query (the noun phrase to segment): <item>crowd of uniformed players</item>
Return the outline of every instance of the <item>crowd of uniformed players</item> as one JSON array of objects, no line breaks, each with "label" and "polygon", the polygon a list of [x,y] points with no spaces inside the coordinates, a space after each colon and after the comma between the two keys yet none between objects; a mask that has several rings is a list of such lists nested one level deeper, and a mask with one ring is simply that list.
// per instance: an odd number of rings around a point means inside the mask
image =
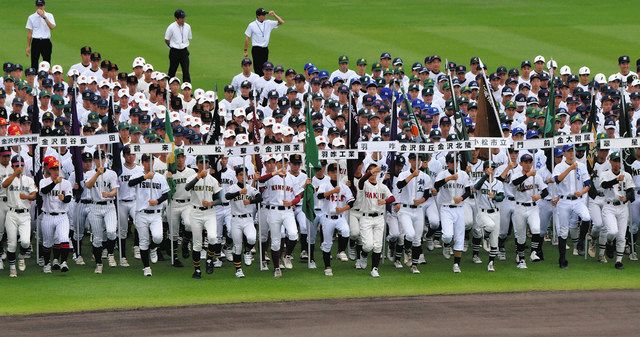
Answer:
[{"label": "crowd of uniformed players", "polygon": [[[38,69],[25,69],[20,64],[4,63],[0,94],[0,136],[30,134],[32,123],[41,123],[41,135],[70,135],[73,87],[77,87],[76,107],[84,136],[106,132],[111,98],[122,148],[120,176],[112,170],[112,145],[85,146],[82,155],[83,176],[77,185],[69,147],[48,147],[34,153],[34,146],[14,146],[0,150],[0,226],[3,234],[1,267],[8,263],[10,277],[26,269],[25,259],[39,252],[37,259],[44,272],[69,271],[68,255],[72,250],[75,263],[82,266],[90,255],[96,274],[103,273],[103,258],[110,267],[128,267],[127,238],[133,236],[133,256],[142,260],[144,275],[151,276],[151,266],[173,250],[193,261],[193,278],[202,278],[201,258],[209,275],[222,266],[224,257],[234,264],[236,277],[244,277],[243,267],[258,259],[261,271],[273,268],[275,278],[301,260],[310,269],[316,269],[316,237],[320,234],[324,275],[333,276],[332,258],[341,262],[354,261],[356,269],[366,269],[371,255],[371,276],[378,277],[383,251],[396,268],[418,273],[429,252],[440,249],[445,259],[453,258],[453,273],[461,272],[462,253],[471,247],[471,261],[480,265],[487,254],[487,271],[496,271],[496,259],[505,261],[508,234],[514,232],[517,269],[544,260],[544,242],[557,238],[560,268],[568,268],[567,248],[573,248],[573,255],[588,254],[603,263],[615,258],[615,268],[622,269],[623,256],[635,261],[640,206],[635,198],[640,177],[640,159],[632,163],[632,175],[623,171],[624,152],[597,148],[589,154],[588,144],[552,149],[553,165],[549,168],[544,150],[491,149],[490,161],[479,159],[479,150],[472,150],[468,161],[455,151],[430,154],[397,153],[391,163],[387,153],[371,151],[357,164],[353,180],[348,179],[346,160],[322,161],[322,168],[310,177],[305,173],[304,154],[231,157],[192,156],[182,150],[183,145],[200,144],[209,138],[217,95],[158,72],[140,56],[133,61],[131,73],[119,72],[119,67],[85,45],[81,50],[81,62],[71,67],[65,80],[62,67],[43,62]],[[308,62],[301,73],[265,62],[262,77],[253,74],[250,59],[242,59],[242,70],[223,91],[217,110],[223,120],[219,144],[234,145],[305,142],[305,103],[309,101],[315,141],[320,149],[345,149],[350,137],[349,122],[357,123],[359,141],[391,140],[392,133],[402,142],[458,141],[456,122],[457,115],[474,137],[481,62],[471,57],[470,66],[446,64],[435,54],[405,70],[403,60],[383,52],[367,74],[367,61],[358,59],[355,70],[349,70],[349,57],[338,57],[339,69],[330,74]],[[629,68],[629,56],[619,57],[620,72],[607,77],[599,73],[592,78],[588,67],[580,68],[578,76],[539,55],[533,61],[523,61],[519,69],[500,66],[487,77],[500,114],[503,136],[515,140],[541,138],[551,81],[555,82],[554,134],[582,133],[595,101],[598,139],[618,137],[622,97],[626,103],[634,134],[640,113],[640,79]],[[177,171],[168,172],[168,154],[132,154],[130,145],[164,141],[167,108],[175,139]],[[309,221],[302,210],[302,192],[309,183],[314,187],[315,220]],[[425,139],[412,134],[413,120],[398,92],[405,92]],[[394,95],[398,101],[397,132],[391,130]],[[84,233],[91,233],[92,254],[82,252]],[[170,258],[175,268],[183,266],[178,253]],[[34,104],[38,106],[40,120],[32,121]],[[170,200],[168,179],[177,184]],[[551,77],[545,68],[552,68],[558,76]],[[593,168],[585,165],[592,154]],[[460,110],[456,113],[452,91]],[[452,73],[451,83],[443,71]],[[530,253],[525,254],[528,236]]]}]

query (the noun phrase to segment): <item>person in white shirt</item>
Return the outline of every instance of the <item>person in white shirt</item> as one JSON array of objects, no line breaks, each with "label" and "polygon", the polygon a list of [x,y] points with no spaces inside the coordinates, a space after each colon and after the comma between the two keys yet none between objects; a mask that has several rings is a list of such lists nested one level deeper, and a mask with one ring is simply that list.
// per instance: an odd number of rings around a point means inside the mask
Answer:
[{"label": "person in white shirt", "polygon": [[182,69],[183,77],[183,82],[191,82],[189,70],[189,54],[188,47],[192,38],[191,26],[185,22],[186,13],[182,9],[178,9],[174,12],[175,22],[169,25],[165,33],[165,42],[168,47],[170,47],[169,57],[170,63],[167,75],[171,78],[174,78],[179,64]]},{"label": "person in white shirt", "polygon": [[339,68],[330,74],[330,79],[332,82],[335,78],[339,78],[346,82],[350,81],[353,78],[359,77],[355,71],[349,69],[349,59],[347,55],[343,55],[338,58]]},{"label": "person in white shirt", "polygon": [[[269,52],[268,47],[271,31],[284,23],[284,20],[281,18],[273,11],[268,12],[262,8],[258,8],[256,11],[256,20],[249,23],[245,31],[244,52],[244,58],[248,57],[248,53],[249,39],[251,39],[252,49],[252,55],[254,67],[254,71],[258,76],[263,76],[263,72],[262,69],[263,65],[268,59]],[[277,21],[271,20],[264,20],[267,14],[276,18]]]},{"label": "person in white shirt", "polygon": [[241,62],[242,69],[241,73],[233,77],[231,84],[235,89],[235,90],[239,92],[241,84],[245,81],[247,81],[253,85],[255,85],[257,80],[261,77],[251,71],[252,61],[248,58],[244,58]]},{"label": "person in white shirt", "polygon": [[80,49],[81,61],[82,62],[72,65],[70,68],[70,72],[75,69],[78,73],[78,74],[82,74],[86,72],[90,67],[91,66],[90,59],[90,55],[92,54],[92,50],[90,46],[84,46]]},{"label": "person in white shirt", "polygon": [[35,5],[37,9],[35,13],[31,14],[28,18],[26,25],[27,33],[27,39],[26,56],[31,56],[31,67],[37,69],[40,56],[42,56],[43,60],[51,63],[52,46],[51,39],[51,30],[56,27],[54,16],[52,14],[45,11],[45,0],[36,0]]}]

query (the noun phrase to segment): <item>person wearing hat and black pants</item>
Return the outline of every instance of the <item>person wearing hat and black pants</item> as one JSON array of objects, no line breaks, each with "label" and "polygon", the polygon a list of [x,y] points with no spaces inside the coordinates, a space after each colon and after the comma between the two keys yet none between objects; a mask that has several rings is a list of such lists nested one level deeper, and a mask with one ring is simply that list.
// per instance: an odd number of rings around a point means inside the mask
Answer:
[{"label": "person wearing hat and black pants", "polygon": [[[284,23],[284,20],[273,11],[268,12],[262,8],[258,8],[256,11],[256,20],[250,23],[245,31],[244,54],[244,58],[248,57],[248,53],[249,39],[251,39],[252,49],[251,51],[253,60],[254,72],[260,76],[263,76],[262,66],[268,60],[269,52],[268,47],[271,31]],[[274,17],[278,21],[270,20],[264,20],[267,14]]]},{"label": "person wearing hat and black pants", "polygon": [[26,56],[31,57],[31,68],[38,68],[39,59],[42,55],[43,60],[51,63],[52,46],[51,39],[51,30],[56,27],[54,16],[50,13],[45,12],[45,0],[36,0],[35,5],[37,9],[35,13],[29,16],[26,24],[27,34],[27,39]]},{"label": "person wearing hat and black pants", "polygon": [[175,76],[179,64],[182,69],[183,77],[183,82],[191,82],[189,67],[189,54],[188,47],[192,38],[191,26],[185,22],[186,13],[182,9],[178,9],[174,12],[175,22],[169,25],[165,33],[165,43],[170,47],[169,58],[170,63],[168,73],[169,78],[175,77]]}]

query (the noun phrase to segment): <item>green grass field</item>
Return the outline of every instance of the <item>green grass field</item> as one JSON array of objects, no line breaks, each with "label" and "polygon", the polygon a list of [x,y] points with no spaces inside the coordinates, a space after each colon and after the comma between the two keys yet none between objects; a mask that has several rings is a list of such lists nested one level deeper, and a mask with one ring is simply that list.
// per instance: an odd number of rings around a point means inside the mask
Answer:
[{"label": "green grass field", "polygon": [[[98,6],[92,2],[76,0],[49,0],[46,8],[55,15],[58,26],[54,32],[54,47],[53,62],[64,66],[65,72],[71,64],[79,62],[79,48],[87,43],[124,69],[129,69],[134,57],[143,56],[159,70],[166,72],[168,68],[168,51],[163,41],[164,31],[172,19],[173,11],[179,7],[186,11],[194,36],[191,47],[192,80],[197,87],[212,88],[215,82],[221,87],[240,71],[244,30],[259,6],[274,10],[286,20],[286,24],[273,33],[270,48],[272,62],[301,71],[303,64],[312,60],[320,69],[336,70],[338,55],[348,54],[354,63],[356,58],[365,57],[371,65],[384,50],[403,58],[406,64],[424,60],[424,56],[435,54],[468,65],[470,56],[480,56],[492,70],[499,65],[518,66],[523,59],[532,59],[539,54],[556,59],[559,65],[568,64],[575,73],[581,65],[588,65],[594,74],[598,72],[609,74],[617,71],[617,56],[628,53],[635,62],[640,44],[634,33],[640,28],[636,14],[640,8],[640,3],[633,1],[552,1],[483,1],[457,0],[407,1],[393,2],[376,0],[366,1],[227,1],[183,0],[133,1],[113,0]],[[34,11],[33,1],[12,2],[3,7],[2,44],[0,59],[29,64],[24,52],[26,45],[26,17]]]},{"label": "green grass field", "polygon": [[[514,66],[539,54],[571,66],[575,73],[581,65],[588,65],[594,74],[598,72],[609,74],[617,71],[617,56],[627,53],[635,61],[640,45],[635,35],[640,27],[636,18],[640,3],[633,1],[495,1],[485,2],[452,0],[444,1],[286,1],[128,1],[116,0],[100,3],[76,0],[48,0],[47,9],[55,15],[58,26],[54,33],[53,63],[64,65],[65,72],[70,65],[79,61],[79,48],[86,44],[127,70],[135,56],[143,56],[159,70],[167,72],[168,52],[162,37],[176,7],[182,7],[195,34],[191,49],[192,79],[197,87],[210,88],[226,84],[240,69],[239,62],[242,57],[243,32],[258,6],[276,10],[287,22],[272,35],[271,61],[301,70],[304,63],[312,61],[321,69],[334,70],[339,54],[348,54],[352,60],[363,56],[372,64],[383,50],[403,58],[407,65],[434,53],[466,65],[471,56],[479,56],[493,69],[499,65]],[[432,261],[422,268],[422,275],[410,275],[407,269],[396,271],[387,263],[381,268],[381,279],[371,279],[367,272],[351,270],[353,264],[335,263],[333,279],[326,278],[321,270],[309,271],[300,263],[293,271],[285,271],[284,279],[274,280],[271,273],[259,273],[255,265],[246,270],[247,278],[236,281],[230,264],[199,281],[190,279],[192,269],[170,270],[167,263],[155,266],[153,278],[143,278],[138,260],[128,269],[106,270],[104,275],[94,276],[92,264],[73,268],[67,275],[43,275],[31,260],[26,273],[9,280],[6,269],[0,276],[1,315],[233,302],[480,292],[637,288],[640,268],[638,263],[627,262],[625,271],[617,271],[611,266],[572,257],[570,270],[558,270],[552,250],[547,244],[547,262],[529,265],[528,271],[516,270],[512,254],[507,262],[498,263],[496,274],[486,273],[484,265],[472,265],[466,253],[461,276],[451,273],[449,264],[437,251],[426,256]],[[29,63],[24,51],[26,41],[25,18],[34,11],[33,1],[12,2],[3,6],[1,61]]]}]

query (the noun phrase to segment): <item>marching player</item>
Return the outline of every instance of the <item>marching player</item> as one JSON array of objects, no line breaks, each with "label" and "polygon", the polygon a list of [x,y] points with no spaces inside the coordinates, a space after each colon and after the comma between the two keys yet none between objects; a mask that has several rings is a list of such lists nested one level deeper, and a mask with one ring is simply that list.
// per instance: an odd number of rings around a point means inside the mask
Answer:
[{"label": "marching player", "polygon": [[581,198],[590,188],[591,181],[585,165],[575,160],[573,146],[567,145],[563,148],[565,159],[556,165],[553,171],[553,178],[557,185],[557,192],[560,199],[557,204],[558,222],[557,230],[559,255],[559,268],[568,268],[568,262],[566,259],[566,242],[569,232],[569,227],[574,228],[577,224],[570,224],[570,220],[578,218],[582,220],[580,227],[580,236],[577,243],[579,252],[583,248],[584,240],[590,224],[591,218],[586,205]]},{"label": "marching player", "polygon": [[[221,201],[220,205],[216,207],[217,239],[219,243],[223,243],[223,237],[224,229],[227,228],[227,237],[225,237],[225,254],[228,261],[233,261],[232,252],[233,244],[231,236],[231,224],[232,220],[230,203],[225,197],[227,189],[236,182],[236,177],[235,170],[228,165],[228,157],[224,156],[221,156],[219,162],[221,168],[215,172],[215,177],[219,182],[222,190],[220,195]],[[218,259],[214,266],[218,268],[222,266],[222,260]]]},{"label": "marching player", "polygon": [[631,234],[631,252],[629,256],[630,260],[635,261],[639,258],[636,249],[636,245],[638,238],[638,232],[640,225],[640,197],[637,196],[640,195],[640,148],[636,148],[634,152],[636,160],[631,165],[632,172],[632,176],[634,180],[634,184],[636,187],[636,196],[635,200],[631,203],[630,208],[631,226],[630,230]]},{"label": "marching player", "polygon": [[[399,190],[397,197],[397,201],[400,207],[398,211],[398,221],[402,228],[404,236],[405,263],[411,266],[411,272],[415,274],[421,273],[417,267],[419,257],[422,252],[421,243],[422,236],[424,229],[424,212],[421,207],[431,195],[432,181],[430,177],[418,169],[416,153],[409,153],[408,158],[410,163],[409,168],[399,174],[396,186]],[[408,255],[409,250],[411,253],[409,260]]]},{"label": "marching player", "polygon": [[[105,153],[99,150],[95,150],[93,158],[96,169],[85,173],[85,184],[90,193],[93,204],[89,212],[88,217],[91,227],[92,235],[93,253],[96,263],[95,274],[101,274],[103,270],[102,260],[103,242],[106,241],[106,248],[108,253],[108,263],[110,267],[116,267],[117,265],[114,255],[114,250],[117,236],[116,229],[118,225],[116,210],[114,203],[119,185],[118,178],[115,172],[109,169],[105,169],[102,164],[106,159]],[[106,240],[104,237],[106,231]]]},{"label": "marching player", "polygon": [[[294,180],[294,184],[303,190],[307,183],[311,183],[306,173],[301,171],[302,157],[300,154],[292,154],[289,163],[289,172]],[[297,204],[294,210],[294,213],[300,229],[301,253],[300,260],[307,260],[309,252],[307,252],[308,246],[308,235],[302,235],[303,228],[307,227],[307,219],[303,209],[302,204]]]},{"label": "marching player", "polygon": [[603,208],[603,220],[605,228],[600,231],[600,239],[599,260],[606,263],[605,252],[605,246],[602,242],[603,236],[608,243],[615,240],[616,250],[616,256],[615,269],[624,269],[622,261],[625,247],[625,237],[627,230],[629,211],[628,203],[634,201],[635,197],[635,184],[630,174],[621,169],[621,158],[619,152],[614,152],[610,156],[611,169],[603,172],[600,185],[604,191],[605,204]]},{"label": "marching player", "polygon": [[448,153],[445,157],[447,169],[440,172],[436,178],[434,186],[438,193],[437,201],[440,206],[442,231],[443,249],[443,254],[447,259],[449,255],[449,248],[453,240],[454,260],[453,273],[461,273],[460,265],[462,253],[464,246],[465,223],[463,207],[463,201],[469,197],[471,193],[471,189],[468,176],[465,171],[459,171],[456,173],[454,153]]},{"label": "marching player", "polygon": [[[315,216],[314,221],[309,221],[305,216],[304,227],[300,227],[300,233],[306,233],[309,245],[309,261],[308,265],[309,269],[316,269],[315,256],[315,245],[318,227],[324,214],[322,205],[325,201],[318,198],[318,189],[324,184],[329,183],[330,178],[325,174],[327,163],[325,160],[320,160],[320,168],[315,171],[315,175],[312,177],[311,182],[314,188],[314,212]],[[306,245],[303,249],[307,249]]]},{"label": "marching player", "polygon": [[318,199],[324,199],[323,208],[324,217],[320,221],[322,226],[323,240],[321,247],[325,267],[324,272],[326,276],[333,276],[331,265],[331,251],[334,231],[339,232],[338,241],[338,255],[344,254],[347,247],[349,236],[349,227],[345,214],[353,205],[354,199],[350,189],[343,183],[338,180],[338,171],[337,164],[333,163],[328,165],[327,170],[330,180],[329,184],[324,184],[320,186],[317,193]]},{"label": "marching player", "polygon": [[505,195],[505,197],[502,202],[499,202],[497,206],[500,211],[500,229],[498,243],[499,252],[498,253],[498,259],[502,261],[506,260],[506,251],[505,244],[512,222],[513,215],[515,207],[515,186],[509,183],[513,174],[514,170],[517,166],[518,151],[512,148],[508,148],[509,160],[505,163],[496,169],[497,174],[496,179],[500,180],[503,184]]},{"label": "marching player", "polygon": [[381,182],[378,182],[378,175],[381,171],[381,167],[374,164],[370,164],[365,175],[358,181],[358,188],[362,191],[363,201],[361,205],[362,219],[360,225],[363,247],[363,251],[367,253],[372,252],[372,261],[371,276],[375,278],[380,276],[378,269],[381,257],[383,240],[384,240],[385,212],[385,206],[396,201],[388,187]]},{"label": "marching player", "polygon": [[231,235],[234,243],[233,252],[233,262],[236,269],[235,276],[242,279],[245,276],[241,267],[241,256],[243,248],[243,236],[246,237],[247,243],[244,255],[244,262],[248,267],[252,262],[252,256],[251,252],[256,242],[256,229],[254,226],[253,214],[255,210],[255,204],[259,203],[262,199],[261,193],[250,185],[245,184],[245,168],[241,167],[235,167],[236,183],[229,187],[224,198],[230,202],[232,219],[231,224]]},{"label": "marching player", "polygon": [[[476,194],[477,216],[476,222],[478,226],[473,231],[477,231],[489,233],[489,243],[490,247],[489,258],[489,262],[486,269],[490,272],[495,272],[494,262],[498,252],[498,242],[500,223],[500,212],[496,205],[497,202],[501,202],[504,198],[504,191],[502,182],[494,178],[494,170],[497,166],[495,162],[485,161],[483,165],[484,173],[476,183],[474,189]],[[478,236],[482,237],[482,233],[474,233],[474,238]],[[477,254],[475,248],[473,254]]]},{"label": "marching player", "polygon": [[120,250],[121,257],[120,266],[125,267],[129,266],[126,256],[126,242],[130,219],[135,219],[136,192],[135,188],[129,186],[128,183],[133,177],[138,177],[144,174],[142,166],[136,164],[136,154],[132,153],[128,145],[123,148],[122,153],[124,158],[124,162],[122,166],[122,172],[119,178],[118,201],[118,211]]},{"label": "marching player", "polygon": [[221,251],[221,244],[217,238],[217,220],[214,205],[220,205],[220,196],[221,188],[219,183],[210,173],[208,156],[203,155],[199,155],[196,160],[198,168],[198,173],[193,175],[187,179],[185,190],[191,193],[191,209],[189,223],[191,228],[193,240],[192,245],[192,257],[194,268],[193,279],[201,279],[200,257],[203,241],[202,232],[206,229],[208,242],[206,262],[206,270],[207,274],[212,274],[214,270],[214,263],[219,260]]},{"label": "marching player", "polygon": [[53,246],[61,250],[61,260],[60,269],[63,273],[68,271],[67,259],[69,251],[69,220],[66,214],[67,210],[67,204],[72,200],[72,188],[71,183],[60,176],[60,162],[52,158],[48,163],[46,168],[48,171],[49,176],[40,180],[39,187],[39,192],[43,199],[42,207],[43,213],[41,224],[43,243],[44,273],[51,273],[50,253]]},{"label": "marching player", "polygon": [[[179,236],[181,222],[185,228],[185,233],[190,233],[190,228],[189,221],[192,208],[189,202],[190,194],[185,188],[189,178],[193,177],[197,173],[193,169],[186,166],[186,158],[183,149],[175,149],[176,160],[176,172],[171,175],[175,184],[175,190],[168,214],[170,218],[171,231],[174,236],[170,239],[175,242],[173,246],[177,248],[177,240]],[[177,257],[175,252],[173,266],[176,267],[183,267],[182,263]],[[182,251],[188,248],[188,241],[182,241]]]},{"label": "marching player", "polygon": [[537,204],[538,201],[545,198],[548,194],[547,186],[543,179],[533,167],[533,155],[526,153],[520,157],[520,166],[514,170],[510,183],[516,187],[515,198],[516,206],[513,217],[514,229],[517,247],[517,267],[520,269],[526,269],[525,252],[526,235],[527,224],[532,235],[531,242],[531,253],[530,258],[532,262],[536,262],[540,261],[539,252],[541,249],[543,239],[540,235],[540,213]]},{"label": "marching player", "polygon": [[73,247],[75,255],[75,261],[76,265],[86,265],[82,256],[82,242],[88,219],[88,215],[92,205],[90,190],[86,188],[84,177],[86,173],[92,170],[93,164],[93,155],[88,152],[82,152],[82,165],[83,175],[80,179],[80,184],[76,184],[76,178],[75,171],[72,171],[69,177],[69,181],[74,185],[72,189],[76,190],[81,189],[80,199],[73,207],[73,215],[71,219],[73,226],[71,230],[73,242]]},{"label": "marching player", "polygon": [[[6,217],[9,210],[7,202],[7,191],[4,189],[0,189],[0,255],[2,255],[4,248],[4,242],[3,238],[5,233],[5,227]],[[0,181],[2,181],[13,173],[13,170],[10,162],[12,153],[10,147],[0,147]],[[2,259],[0,259],[0,270],[4,269],[4,265]]]},{"label": "marching player", "polygon": [[131,187],[136,187],[136,200],[135,204],[136,214],[134,221],[139,237],[139,244],[144,276],[152,276],[152,271],[150,267],[150,249],[156,248],[162,241],[162,235],[163,231],[161,214],[163,208],[162,203],[168,199],[169,187],[165,177],[161,174],[156,174],[151,168],[151,158],[148,154],[143,154],[141,160],[144,174],[129,180],[128,185]]},{"label": "marching player", "polygon": [[33,178],[23,175],[24,163],[22,156],[16,155],[11,160],[13,171],[2,183],[2,189],[6,189],[7,193],[7,203],[9,210],[6,219],[7,247],[7,256],[9,264],[9,277],[17,277],[16,262],[16,253],[18,238],[20,239],[20,252],[18,262],[18,269],[23,272],[26,268],[24,256],[30,246],[31,224],[30,206],[32,201],[36,200],[37,190]]}]

